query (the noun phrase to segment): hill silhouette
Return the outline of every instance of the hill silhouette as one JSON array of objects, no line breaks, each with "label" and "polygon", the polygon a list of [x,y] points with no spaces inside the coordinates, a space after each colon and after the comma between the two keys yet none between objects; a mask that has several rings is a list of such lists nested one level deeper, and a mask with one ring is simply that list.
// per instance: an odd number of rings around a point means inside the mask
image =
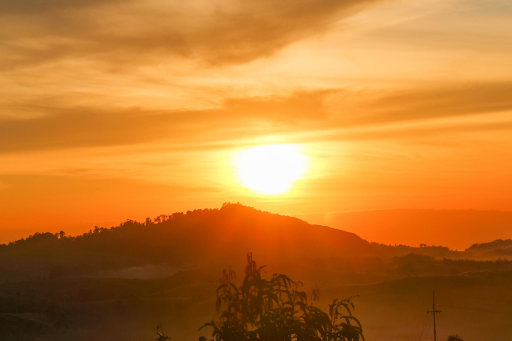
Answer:
[{"label": "hill silhouette", "polygon": [[508,250],[512,248],[512,239],[502,240],[503,239],[499,239],[494,241],[486,243],[478,243],[474,244],[465,251],[480,252],[488,252],[493,251]]},{"label": "hill silhouette", "polygon": [[154,219],[147,218],[144,222],[129,220],[110,228],[100,227],[78,236],[66,236],[64,232],[54,233],[38,233],[17,241],[0,245],[0,280],[36,279],[66,277],[114,276],[112,271],[117,270],[117,276],[134,278],[145,277],[162,277],[191,267],[224,266],[242,258],[249,250],[259,256],[260,261],[287,268],[293,264],[301,264],[302,269],[318,262],[342,258],[366,259],[365,265],[373,258],[403,256],[411,253],[439,258],[451,258],[494,259],[511,255],[511,244],[508,240],[474,245],[464,253],[451,251],[447,247],[433,246],[419,248],[402,245],[386,245],[368,242],[353,233],[325,226],[310,224],[297,218],[262,211],[239,204],[226,203],[219,209],[201,209],[158,216]]},{"label": "hill silhouette", "polygon": [[388,259],[413,253],[437,258],[451,258],[494,259],[510,255],[512,244],[509,240],[474,245],[465,252],[454,252],[445,247],[433,246],[418,248],[401,245],[392,246],[369,242],[352,233],[320,225],[312,225],[297,218],[264,212],[244,205],[227,203],[219,209],[201,209],[158,216],[154,219],[147,218],[144,222],[129,220],[110,228],[100,227],[78,236],[66,236],[64,232],[54,233],[37,233],[25,239],[0,245],[0,280],[39,279],[65,277],[100,277],[104,276],[133,278],[152,277],[161,277],[194,267],[222,267],[228,264],[235,265],[234,260],[242,259],[249,250],[256,254],[261,262],[284,268],[301,268],[314,267],[317,262],[329,261],[333,263],[342,258],[358,259],[362,268],[373,262],[376,257]]},{"label": "hill silhouette", "polygon": [[[265,212],[238,204],[225,204],[219,209],[203,209],[166,215],[140,222],[129,220],[117,226],[109,228],[97,228],[87,233],[74,237],[66,237],[64,232],[56,233],[37,233],[25,239],[0,246],[2,274],[5,278],[9,273],[14,277],[25,274],[31,278],[57,277],[64,274],[75,276],[81,273],[131,266],[138,266],[150,264],[166,264],[181,269],[200,264],[213,262],[223,264],[229,263],[234,259],[242,259],[249,249],[259,255],[262,261],[270,261],[278,259],[281,263],[295,260],[370,252],[373,246],[356,235],[324,226],[311,225],[299,219]],[[16,264],[15,270],[11,264]]]},{"label": "hill silhouette", "polygon": [[495,259],[508,258],[512,257],[512,239],[507,239],[505,240],[499,239],[494,241],[486,243],[478,243],[474,244],[466,250],[466,255],[475,254],[479,258]]}]

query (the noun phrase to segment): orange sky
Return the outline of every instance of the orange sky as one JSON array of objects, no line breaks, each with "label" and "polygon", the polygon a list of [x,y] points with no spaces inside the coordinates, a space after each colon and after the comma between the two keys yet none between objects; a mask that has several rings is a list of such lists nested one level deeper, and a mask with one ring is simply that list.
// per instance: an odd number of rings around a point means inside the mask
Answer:
[{"label": "orange sky", "polygon": [[[397,208],[512,210],[512,4],[507,0],[412,0],[396,1],[360,0],[240,1],[146,1],[84,0],[12,1],[0,0],[0,243],[40,231],[81,233],[96,225],[111,226],[124,220],[207,207],[218,207],[227,200],[278,213],[293,214]],[[310,160],[309,170],[285,195],[261,195],[244,188],[236,179],[232,157],[242,149],[265,144],[296,144]]]}]

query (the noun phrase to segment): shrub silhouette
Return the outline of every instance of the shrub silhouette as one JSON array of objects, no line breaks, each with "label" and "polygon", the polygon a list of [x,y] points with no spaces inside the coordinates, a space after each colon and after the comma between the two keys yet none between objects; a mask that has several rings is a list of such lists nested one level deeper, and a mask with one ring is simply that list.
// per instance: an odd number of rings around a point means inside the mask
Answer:
[{"label": "shrub silhouette", "polygon": [[450,335],[447,340],[448,341],[464,341],[457,335]]},{"label": "shrub silhouette", "polygon": [[314,306],[313,301],[318,300],[319,289],[313,290],[309,304],[307,294],[299,289],[302,283],[293,281],[284,274],[275,274],[268,280],[261,277],[263,266],[258,268],[252,257],[252,253],[248,253],[243,282],[238,288],[232,281],[237,277],[232,268],[228,271],[224,270],[220,285],[217,290],[216,310],[220,315],[220,320],[207,323],[200,328],[209,327],[213,328],[212,339],[200,336],[200,341],[254,341],[258,340],[271,341],[312,341],[316,340],[329,341],[357,341],[361,338],[364,341],[360,322],[353,316],[351,311],[354,307],[351,299],[335,300],[329,306],[329,314]]}]

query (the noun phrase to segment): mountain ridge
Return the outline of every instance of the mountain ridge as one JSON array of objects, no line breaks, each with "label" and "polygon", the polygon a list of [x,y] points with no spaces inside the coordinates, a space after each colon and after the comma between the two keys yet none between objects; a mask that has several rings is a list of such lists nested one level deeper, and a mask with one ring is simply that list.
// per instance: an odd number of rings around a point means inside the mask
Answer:
[{"label": "mountain ridge", "polygon": [[237,203],[226,203],[219,209],[201,209],[164,215],[141,222],[129,220],[110,228],[96,228],[82,235],[67,237],[64,232],[56,233],[37,233],[25,239],[0,245],[0,279],[15,279],[54,278],[62,276],[90,276],[95,273],[121,269],[163,264],[173,269],[188,269],[192,267],[233,264],[233,260],[242,260],[247,252],[253,252],[261,263],[267,264],[312,264],[319,261],[323,262],[341,258],[362,258],[383,257],[387,259],[412,253],[442,259],[478,258],[483,255],[488,259],[501,257],[508,254],[508,247],[496,248],[490,251],[483,246],[475,247],[467,252],[457,252],[441,246],[413,247],[402,245],[386,245],[368,242],[352,232],[344,231],[327,226],[311,224],[297,218],[263,211]]}]

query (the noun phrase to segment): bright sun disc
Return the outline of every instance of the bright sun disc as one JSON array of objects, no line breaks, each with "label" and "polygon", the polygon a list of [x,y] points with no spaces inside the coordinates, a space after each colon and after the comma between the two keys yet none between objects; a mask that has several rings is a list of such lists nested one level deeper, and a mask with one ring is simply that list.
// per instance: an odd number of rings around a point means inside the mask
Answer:
[{"label": "bright sun disc", "polygon": [[254,147],[240,151],[235,157],[235,165],[237,169],[237,174],[239,179],[244,186],[258,193],[270,195],[281,194],[289,191],[293,182],[302,178],[307,169],[307,157],[300,153],[300,149],[298,145],[280,144],[278,145],[267,145]]}]

